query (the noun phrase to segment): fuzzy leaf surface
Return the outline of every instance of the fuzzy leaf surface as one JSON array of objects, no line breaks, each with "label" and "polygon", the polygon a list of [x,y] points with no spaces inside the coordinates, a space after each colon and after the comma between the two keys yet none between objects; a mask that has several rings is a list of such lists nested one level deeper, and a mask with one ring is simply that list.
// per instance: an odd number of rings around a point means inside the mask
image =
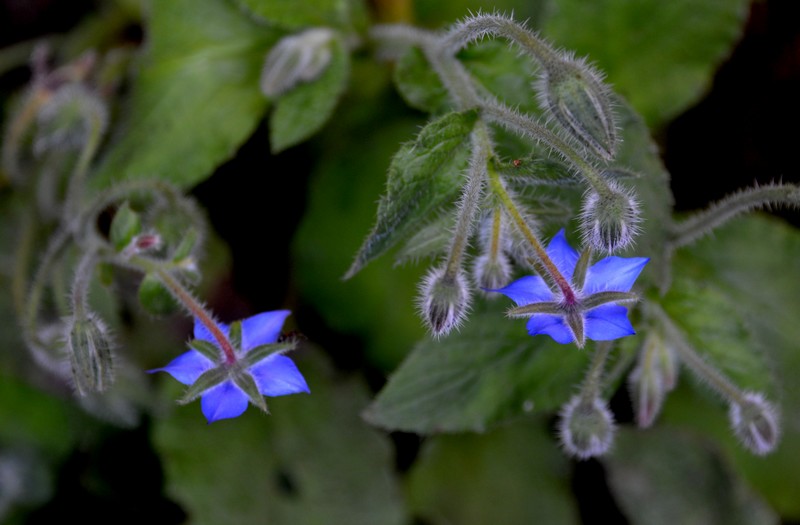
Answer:
[{"label": "fuzzy leaf surface", "polygon": [[471,142],[470,135],[477,118],[475,111],[449,113],[435,120],[424,127],[413,142],[403,145],[393,158],[388,173],[387,189],[378,206],[377,222],[360,249],[346,277],[353,276],[370,261],[382,254],[401,240],[416,232],[422,225],[434,218],[438,211],[457,200],[464,181],[464,173],[469,159]]}]

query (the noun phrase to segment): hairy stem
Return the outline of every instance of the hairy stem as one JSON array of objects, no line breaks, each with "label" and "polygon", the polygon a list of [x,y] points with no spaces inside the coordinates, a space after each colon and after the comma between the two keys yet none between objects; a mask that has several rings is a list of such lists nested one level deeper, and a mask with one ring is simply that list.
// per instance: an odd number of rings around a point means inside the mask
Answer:
[{"label": "hairy stem", "polygon": [[602,387],[602,382],[605,364],[610,354],[612,343],[607,341],[601,341],[596,344],[596,348],[589,368],[581,386],[580,394],[583,400],[586,404],[591,405],[594,400],[600,396]]},{"label": "hairy stem", "polygon": [[668,249],[673,250],[684,246],[709,233],[735,217],[751,210],[771,205],[783,205],[796,206],[800,205],[800,187],[793,184],[774,184],[766,186],[750,188],[729,196],[713,204],[706,210],[699,212],[674,226],[672,231]]}]

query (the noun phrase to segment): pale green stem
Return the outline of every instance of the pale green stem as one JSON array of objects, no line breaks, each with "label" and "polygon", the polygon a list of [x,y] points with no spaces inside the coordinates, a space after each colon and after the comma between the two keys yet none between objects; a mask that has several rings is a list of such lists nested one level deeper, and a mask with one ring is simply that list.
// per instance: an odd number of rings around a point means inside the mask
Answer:
[{"label": "pale green stem", "polygon": [[90,123],[90,129],[88,138],[81,151],[72,175],[70,178],[66,196],[62,218],[64,224],[73,224],[73,228],[77,228],[78,224],[73,222],[80,213],[80,202],[84,188],[89,166],[99,147],[102,137],[104,128],[102,119],[96,115],[91,115],[88,119]]}]

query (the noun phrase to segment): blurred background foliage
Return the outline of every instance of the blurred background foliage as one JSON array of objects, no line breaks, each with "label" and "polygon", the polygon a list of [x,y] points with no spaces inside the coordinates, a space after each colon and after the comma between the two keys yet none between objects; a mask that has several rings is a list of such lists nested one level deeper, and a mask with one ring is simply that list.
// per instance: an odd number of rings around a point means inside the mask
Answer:
[{"label": "blurred background foliage", "polygon": [[[786,416],[785,444],[765,460],[738,449],[719,403],[684,380],[653,430],[635,430],[624,387],[611,400],[623,428],[614,452],[602,461],[573,462],[557,451],[552,414],[584,368],[586,355],[568,347],[541,343],[534,359],[524,351],[533,344],[516,322],[490,327],[518,338],[515,347],[494,348],[477,314],[445,353],[433,354],[413,307],[422,267],[409,263],[394,269],[390,257],[375,261],[350,281],[341,280],[372,222],[392,154],[428,120],[425,114],[408,107],[393,87],[391,66],[375,61],[368,46],[358,47],[329,88],[338,100],[327,123],[305,123],[287,132],[295,139],[277,140],[276,131],[294,123],[288,102],[280,129],[279,110],[258,91],[258,76],[266,51],[279,37],[307,26],[325,24],[361,36],[372,21],[413,23],[429,28],[442,28],[472,11],[512,13],[560,46],[590,58],[637,113],[649,130],[659,145],[641,144],[653,169],[669,171],[677,211],[691,210],[753,181],[798,180],[797,131],[783,131],[800,117],[800,6],[790,0],[595,0],[414,0],[155,0],[1,0],[0,9],[0,96],[6,125],[16,94],[30,78],[26,63],[32,39],[49,39],[57,61],[71,60],[87,49],[126,49],[135,54],[111,113],[115,123],[91,180],[95,189],[139,177],[156,177],[176,183],[203,202],[215,233],[203,263],[204,277],[200,293],[224,321],[283,307],[293,310],[289,328],[299,330],[308,340],[294,356],[307,378],[313,395],[274,399],[269,418],[250,410],[241,418],[205,426],[196,405],[176,406],[176,382],[139,373],[99,408],[78,408],[69,389],[37,368],[20,341],[9,292],[0,295],[0,519],[16,525],[78,519],[85,523],[401,524],[570,523],[800,523],[799,387],[790,381],[800,369],[798,315],[800,243],[795,230],[773,218],[743,219],[679,255],[676,287],[667,300],[675,313],[685,308],[680,291],[704,283],[708,303],[690,305],[698,325],[721,321],[707,318],[714,301],[736,306],[765,344],[784,350],[767,361],[789,379],[781,400]],[[141,370],[160,366],[181,352],[191,324],[179,315],[155,321],[121,290],[124,300],[106,307],[122,319],[113,327],[125,358]],[[3,177],[0,190],[0,287],[11,291],[21,203]],[[400,371],[430,389],[430,398],[381,397],[369,404],[416,344],[416,351]],[[740,356],[735,340],[706,341],[723,361],[727,351]],[[467,400],[467,408],[448,420],[447,408]],[[436,359],[445,360],[450,377],[437,376]],[[525,403],[532,393],[552,404]],[[114,395],[128,399],[123,417]],[[771,251],[750,249],[761,242]],[[782,214],[797,225],[797,214]]]}]

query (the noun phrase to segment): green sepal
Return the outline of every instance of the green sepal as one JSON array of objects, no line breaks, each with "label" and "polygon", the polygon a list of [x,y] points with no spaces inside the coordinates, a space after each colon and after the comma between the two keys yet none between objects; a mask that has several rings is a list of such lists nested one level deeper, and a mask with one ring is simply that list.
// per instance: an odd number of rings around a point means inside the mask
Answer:
[{"label": "green sepal", "polygon": [[128,246],[135,236],[141,233],[141,220],[139,214],[132,210],[126,201],[119,208],[114,216],[110,227],[109,236],[111,244],[118,253]]},{"label": "green sepal", "polygon": [[363,268],[367,263],[382,254],[402,239],[414,233],[443,207],[456,201],[464,181],[463,173],[468,163],[471,145],[470,135],[477,119],[476,111],[449,113],[425,126],[414,141],[403,146],[393,157],[388,174],[387,189],[379,204],[376,224],[364,242],[345,278],[350,278]]},{"label": "green sepal", "polygon": [[248,397],[251,403],[267,414],[269,411],[265,399],[259,391],[255,380],[251,374],[245,370],[241,370],[234,373],[232,376],[234,382]]},{"label": "green sepal", "polygon": [[234,348],[238,349],[242,349],[242,330],[241,321],[235,321],[230,325],[228,337],[231,344]]},{"label": "green sepal", "polygon": [[188,346],[192,349],[197,351],[215,363],[220,361],[222,354],[220,349],[214,344],[206,340],[194,339],[188,342]]},{"label": "green sepal", "polygon": [[143,278],[138,290],[138,298],[141,305],[148,313],[158,316],[165,316],[173,313],[178,310],[178,304],[172,295],[154,274],[150,273]]},{"label": "green sepal", "polygon": [[191,227],[185,231],[172,255],[172,262],[178,262],[183,260],[191,255],[199,239],[199,234],[196,228]]},{"label": "green sepal", "polygon": [[222,383],[230,378],[230,371],[227,365],[222,365],[217,367],[210,369],[205,372],[192,384],[187,388],[183,395],[178,401],[179,404],[187,404],[195,400],[208,390]]},{"label": "green sepal", "polygon": [[575,342],[579,349],[585,345],[585,320],[583,315],[577,311],[571,311],[565,316],[565,320],[568,326],[569,326],[575,337]]},{"label": "green sepal", "polygon": [[590,247],[586,247],[581,253],[574,269],[572,281],[577,288],[582,289],[585,283],[586,273],[589,265],[592,259],[592,251]]},{"label": "green sepal", "polygon": [[638,301],[640,297],[636,294],[631,292],[600,292],[590,295],[581,301],[581,305],[584,310],[589,310],[600,306],[604,304],[612,303],[625,302],[629,303]]},{"label": "green sepal", "polygon": [[563,310],[557,302],[547,301],[549,302],[538,302],[513,308],[509,309],[506,316],[513,317],[526,316],[536,314],[549,314],[556,315],[563,314]]},{"label": "green sepal", "polygon": [[296,341],[291,340],[286,342],[266,344],[258,346],[248,351],[241,359],[242,362],[246,368],[250,368],[270,356],[276,354],[281,354],[286,353],[292,350],[296,347]]}]

